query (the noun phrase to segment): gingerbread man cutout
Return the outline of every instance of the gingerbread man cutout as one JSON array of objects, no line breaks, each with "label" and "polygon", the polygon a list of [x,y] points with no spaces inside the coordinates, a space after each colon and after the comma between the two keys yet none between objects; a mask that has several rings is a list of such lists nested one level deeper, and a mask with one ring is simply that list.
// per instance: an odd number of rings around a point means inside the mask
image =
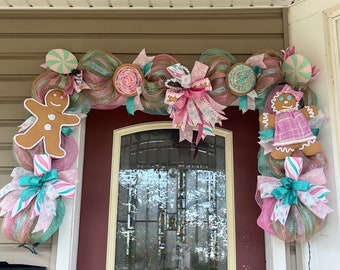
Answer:
[{"label": "gingerbread man cutout", "polygon": [[24,103],[25,108],[36,117],[36,120],[30,128],[23,133],[14,136],[14,141],[20,146],[25,149],[30,149],[37,145],[41,141],[45,142],[44,143],[45,152],[56,158],[63,158],[66,154],[65,150],[61,147],[61,131],[63,126],[74,126],[80,124],[80,118],[75,115],[64,113],[64,111],[69,107],[69,96],[64,94],[62,90],[54,89],[47,92],[45,96],[45,104],[42,104],[32,98],[26,99]]}]

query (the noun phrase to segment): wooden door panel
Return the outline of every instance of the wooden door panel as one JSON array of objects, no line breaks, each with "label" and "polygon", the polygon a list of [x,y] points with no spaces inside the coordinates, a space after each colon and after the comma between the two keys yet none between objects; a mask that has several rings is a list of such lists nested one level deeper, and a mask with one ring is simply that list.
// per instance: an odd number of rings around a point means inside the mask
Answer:
[{"label": "wooden door panel", "polygon": [[[102,111],[93,109],[88,116],[86,126],[85,154],[83,180],[78,259],[78,270],[106,269],[106,257],[110,187],[112,148],[113,130],[119,128],[145,122],[160,121],[171,121],[168,116],[151,115],[140,112],[136,112],[134,116],[128,115],[124,107],[120,107],[114,110]],[[257,227],[256,220],[260,211],[254,199],[254,194],[256,187],[257,172],[258,130],[258,112],[249,111],[244,115],[235,107],[226,108],[226,114],[229,119],[223,122],[223,127],[233,132],[235,206],[236,246],[237,269],[265,269],[264,240],[263,231]]]}]

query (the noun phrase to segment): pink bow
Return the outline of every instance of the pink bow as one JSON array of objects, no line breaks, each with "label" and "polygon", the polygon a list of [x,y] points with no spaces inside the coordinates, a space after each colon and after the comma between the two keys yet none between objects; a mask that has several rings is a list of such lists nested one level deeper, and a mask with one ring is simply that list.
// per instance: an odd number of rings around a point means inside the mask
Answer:
[{"label": "pink bow", "polygon": [[[214,101],[208,94],[208,92],[213,90],[209,79],[205,77],[208,67],[200,62],[196,61],[191,74],[190,74],[188,69],[178,63],[167,68],[168,71],[174,78],[167,80],[165,84],[167,88],[166,96],[164,102],[169,105],[169,109],[168,109],[170,116],[173,120],[173,126],[179,128],[180,128],[180,141],[185,140],[192,142],[193,127],[198,127],[198,135],[196,141],[196,146],[202,138],[203,139],[208,135],[214,135],[213,129],[216,123],[221,124],[221,120],[225,120],[223,109],[226,108]],[[172,84],[177,82],[177,85]]]},{"label": "pink bow", "polygon": [[[292,180],[293,184],[297,184],[298,181],[303,182],[309,182],[308,190],[304,191],[298,190],[295,191],[299,202],[303,204],[313,213],[320,218],[324,219],[328,213],[332,212],[333,210],[325,204],[328,202],[325,196],[330,192],[322,185],[326,183],[326,178],[322,168],[317,168],[301,175],[300,174],[303,168],[302,158],[294,157],[287,157],[284,164],[286,177]],[[261,198],[264,199],[274,198],[275,189],[282,188],[282,179],[266,176],[258,176],[257,189]],[[276,221],[278,220],[284,225],[288,216],[291,205],[284,203],[284,199],[276,199],[276,202],[271,214],[271,220]],[[262,207],[262,211],[268,211],[268,207]],[[264,227],[268,227],[268,225]]]},{"label": "pink bow", "polygon": [[[24,200],[22,198],[22,194],[33,187],[20,185],[20,177],[33,178],[38,177],[50,172],[51,165],[50,157],[46,154],[34,155],[34,172],[26,170],[20,167],[14,168],[11,175],[13,179],[10,183],[4,186],[0,191],[0,199],[3,199],[0,203],[0,217],[8,213],[13,217],[31,205],[33,206],[31,209],[31,219],[32,219],[39,215],[38,221],[33,231],[34,232],[42,230],[45,232],[47,230],[56,214],[56,199],[60,196],[71,199],[75,196],[75,185],[78,181],[78,175],[76,169],[67,170],[58,172],[58,176],[57,178],[43,184],[39,188],[35,187],[37,191],[28,198]],[[40,193],[42,196],[41,200],[38,199]]]}]

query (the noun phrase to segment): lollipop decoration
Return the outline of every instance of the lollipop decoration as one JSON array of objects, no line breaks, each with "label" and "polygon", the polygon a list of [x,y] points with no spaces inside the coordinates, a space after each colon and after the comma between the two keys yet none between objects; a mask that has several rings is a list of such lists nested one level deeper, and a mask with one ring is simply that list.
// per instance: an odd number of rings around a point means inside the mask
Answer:
[{"label": "lollipop decoration", "polygon": [[115,90],[125,97],[129,97],[138,95],[138,91],[139,93],[143,82],[143,80],[144,74],[141,72],[138,66],[130,64],[125,64],[120,66],[116,69],[116,70],[113,77],[113,83]]},{"label": "lollipop decoration", "polygon": [[227,75],[227,85],[228,89],[238,96],[242,96],[246,95],[251,91],[253,90],[256,83],[256,74],[254,70],[249,66],[243,63],[237,63],[230,68]]},{"label": "lollipop decoration", "polygon": [[226,81],[227,87],[234,95],[238,96],[240,111],[241,109],[244,114],[248,109],[255,110],[256,106],[255,102],[255,98],[257,98],[257,94],[254,89],[256,85],[257,78],[260,74],[262,68],[267,68],[263,61],[264,54],[249,57],[245,63],[237,63],[230,67],[227,74]]},{"label": "lollipop decoration", "polygon": [[75,56],[70,52],[66,50],[62,49],[53,49],[48,52],[46,56],[46,63],[47,67],[56,72],[62,74],[70,74],[72,71],[77,69],[78,63],[78,62]]},{"label": "lollipop decoration", "polygon": [[312,75],[312,69],[311,65],[309,61],[306,57],[303,56],[298,54],[294,54],[294,55],[289,56],[284,62],[282,66],[282,70],[285,71],[285,81],[292,85],[296,85],[300,83],[306,84],[311,79]]},{"label": "lollipop decoration", "polygon": [[141,107],[139,98],[135,99],[135,97],[141,95],[141,89],[143,82],[143,75],[138,67],[138,66],[127,64],[119,66],[113,75],[113,81],[114,89],[123,96],[127,97],[126,106],[127,110],[129,114],[133,115],[135,110],[135,101],[140,105],[139,108]]},{"label": "lollipop decoration", "polygon": [[[54,49],[49,51],[46,55],[45,59],[45,63],[40,66],[47,68],[53,71],[62,75],[66,75],[71,77],[71,83],[67,86],[65,85],[64,93],[68,95],[72,95],[73,91],[79,93],[85,89],[90,89],[90,87],[85,81],[83,77],[83,71],[78,69],[78,61],[76,57],[70,52],[66,50],[62,49]],[[63,79],[66,80],[65,76]]]},{"label": "lollipop decoration", "polygon": [[133,115],[135,110],[144,110],[140,100],[140,95],[141,95],[144,82],[144,77],[148,72],[151,67],[153,57],[148,57],[143,49],[137,57],[132,64],[124,64],[118,67],[115,72],[112,79],[114,88],[119,94],[127,98],[126,103],[126,107],[129,114]]},{"label": "lollipop decoration", "polygon": [[319,72],[316,66],[312,66],[309,60],[305,56],[295,53],[295,47],[290,47],[286,49],[288,50],[283,51],[284,57],[284,61],[281,68],[285,73],[285,80],[289,85],[293,86],[304,85],[311,81],[316,79]]}]

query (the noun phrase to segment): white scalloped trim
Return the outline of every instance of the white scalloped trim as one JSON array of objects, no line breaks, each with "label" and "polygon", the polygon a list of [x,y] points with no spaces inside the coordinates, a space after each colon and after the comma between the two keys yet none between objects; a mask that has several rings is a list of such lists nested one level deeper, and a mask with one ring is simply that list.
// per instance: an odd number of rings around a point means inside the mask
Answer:
[{"label": "white scalloped trim", "polygon": [[303,150],[306,146],[307,147],[316,142],[316,140],[314,139],[312,140],[310,140],[303,144],[302,145],[299,149],[299,150]]},{"label": "white scalloped trim", "polygon": [[315,116],[314,112],[312,108],[309,107],[311,106],[305,106],[305,108],[306,108],[308,113],[310,117],[310,118],[314,118]]},{"label": "white scalloped trim", "polygon": [[268,117],[269,113],[263,113],[262,116],[263,114],[263,118],[262,122],[265,128],[267,128],[269,124],[269,120]]},{"label": "white scalloped trim", "polygon": [[294,149],[292,148],[290,148],[279,146],[280,147],[276,147],[275,149],[282,152],[288,153],[294,151]]},{"label": "white scalloped trim", "polygon": [[276,93],[271,100],[271,107],[274,113],[275,111],[275,113],[279,111],[276,110],[275,104],[274,104],[278,96],[281,95],[280,91]]}]

